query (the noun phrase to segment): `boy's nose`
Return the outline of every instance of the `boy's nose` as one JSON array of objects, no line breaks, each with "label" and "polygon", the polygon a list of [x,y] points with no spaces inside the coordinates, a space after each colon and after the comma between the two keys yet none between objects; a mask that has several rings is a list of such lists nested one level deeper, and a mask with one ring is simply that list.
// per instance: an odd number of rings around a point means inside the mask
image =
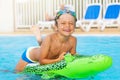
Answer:
[{"label": "boy's nose", "polygon": [[71,25],[68,23],[66,23],[66,27],[69,27]]}]

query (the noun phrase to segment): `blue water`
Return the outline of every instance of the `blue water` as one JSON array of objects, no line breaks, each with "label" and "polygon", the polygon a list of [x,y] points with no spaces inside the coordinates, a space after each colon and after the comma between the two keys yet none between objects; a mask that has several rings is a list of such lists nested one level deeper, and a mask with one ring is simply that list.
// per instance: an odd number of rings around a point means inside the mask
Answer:
[{"label": "blue water", "polygon": [[[112,57],[113,61],[113,63],[112,67],[105,71],[100,73],[94,77],[95,78],[91,80],[120,80],[120,61],[120,36],[77,36],[77,52],[80,54],[91,55],[101,53],[106,54]],[[32,76],[26,76],[22,74],[16,74],[14,73],[14,69],[17,63],[21,56],[21,55],[26,48],[32,46],[37,46],[38,44],[34,36],[0,36],[0,80],[39,80],[39,77],[34,75]],[[85,78],[87,79],[79,79],[82,80],[89,80],[89,78]]]}]

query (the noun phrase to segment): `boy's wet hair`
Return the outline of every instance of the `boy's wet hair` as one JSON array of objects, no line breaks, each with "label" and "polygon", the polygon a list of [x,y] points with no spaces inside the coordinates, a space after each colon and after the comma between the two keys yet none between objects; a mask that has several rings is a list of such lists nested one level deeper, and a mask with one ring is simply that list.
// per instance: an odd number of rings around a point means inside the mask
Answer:
[{"label": "boy's wet hair", "polygon": [[55,25],[58,25],[57,20],[57,18],[58,20],[60,16],[66,13],[67,13],[74,17],[76,23],[77,20],[75,11],[69,10],[70,9],[65,9],[63,10],[59,10],[61,11],[57,12],[55,19]]}]

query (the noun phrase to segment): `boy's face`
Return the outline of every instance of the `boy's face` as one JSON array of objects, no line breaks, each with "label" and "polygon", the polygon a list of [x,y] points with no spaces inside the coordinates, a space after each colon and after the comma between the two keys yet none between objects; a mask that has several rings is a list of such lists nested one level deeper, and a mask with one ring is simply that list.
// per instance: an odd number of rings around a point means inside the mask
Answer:
[{"label": "boy's face", "polygon": [[57,21],[58,23],[57,27],[58,25],[58,29],[59,33],[65,36],[70,36],[74,31],[75,25],[75,21],[74,17],[69,14],[66,13],[66,14],[61,15]]}]

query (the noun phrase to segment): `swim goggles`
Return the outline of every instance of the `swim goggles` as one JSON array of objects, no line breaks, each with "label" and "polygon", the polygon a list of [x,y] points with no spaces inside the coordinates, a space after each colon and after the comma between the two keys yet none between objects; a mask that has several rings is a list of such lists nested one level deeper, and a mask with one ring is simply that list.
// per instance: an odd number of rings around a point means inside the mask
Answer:
[{"label": "swim goggles", "polygon": [[65,9],[63,10],[59,10],[61,11],[57,12],[56,19],[57,19],[63,14],[68,13],[74,17],[76,20],[76,13],[74,11]]}]

